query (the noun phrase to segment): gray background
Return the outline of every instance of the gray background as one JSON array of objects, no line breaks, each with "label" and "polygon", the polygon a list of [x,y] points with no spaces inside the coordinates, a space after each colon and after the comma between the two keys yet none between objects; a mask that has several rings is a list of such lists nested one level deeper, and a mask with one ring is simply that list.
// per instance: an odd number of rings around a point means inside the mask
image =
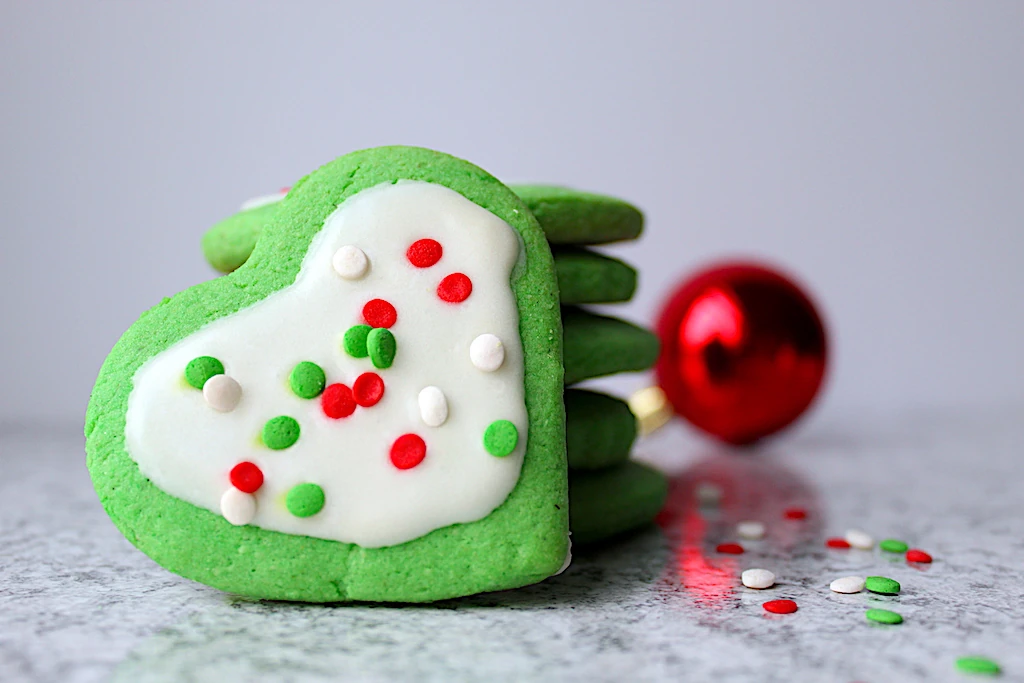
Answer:
[{"label": "gray background", "polygon": [[831,381],[818,415],[911,406],[993,404],[1021,397],[1024,225],[1024,4],[1009,2],[565,3],[539,2],[189,3],[0,1],[0,230],[0,352],[4,365],[0,420],[71,423],[82,418],[92,381],[109,348],[141,312],[164,297],[212,276],[199,251],[200,234],[251,196],[274,190],[348,150],[383,144],[418,144],[466,157],[507,181],[553,181],[620,195],[642,206],[650,219],[644,241],[615,250],[643,268],[642,288],[628,315],[650,322],[669,287],[697,265],[736,254],[770,259],[798,275],[824,307],[836,350]]}]

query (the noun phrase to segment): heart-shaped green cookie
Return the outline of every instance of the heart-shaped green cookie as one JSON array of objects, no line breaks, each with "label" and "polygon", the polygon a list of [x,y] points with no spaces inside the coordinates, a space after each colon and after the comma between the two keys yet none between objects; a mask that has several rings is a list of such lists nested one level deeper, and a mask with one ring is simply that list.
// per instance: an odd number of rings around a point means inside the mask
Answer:
[{"label": "heart-shaped green cookie", "polygon": [[113,521],[132,543],[169,570],[227,591],[263,598],[314,601],[427,601],[530,584],[557,572],[567,554],[567,507],[560,315],[553,262],[543,231],[515,194],[488,174],[466,162],[427,149],[392,147],[353,153],[324,166],[295,185],[267,223],[252,255],[235,273],[186,290],[151,309],[125,333],[105,362],[93,391],[86,422],[88,465],[97,491]]}]

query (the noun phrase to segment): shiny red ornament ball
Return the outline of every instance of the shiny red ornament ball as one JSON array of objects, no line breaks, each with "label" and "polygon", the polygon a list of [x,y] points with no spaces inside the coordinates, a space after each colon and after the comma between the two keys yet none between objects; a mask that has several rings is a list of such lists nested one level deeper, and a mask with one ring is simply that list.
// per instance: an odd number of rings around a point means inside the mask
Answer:
[{"label": "shiny red ornament ball", "polygon": [[820,317],[807,295],[792,280],[762,265],[738,262],[719,265],[700,272],[683,283],[669,298],[656,324],[663,348],[656,369],[657,380],[676,413],[700,429],[730,444],[747,445],[788,426],[809,407],[821,386],[826,369],[827,347],[825,331]]}]

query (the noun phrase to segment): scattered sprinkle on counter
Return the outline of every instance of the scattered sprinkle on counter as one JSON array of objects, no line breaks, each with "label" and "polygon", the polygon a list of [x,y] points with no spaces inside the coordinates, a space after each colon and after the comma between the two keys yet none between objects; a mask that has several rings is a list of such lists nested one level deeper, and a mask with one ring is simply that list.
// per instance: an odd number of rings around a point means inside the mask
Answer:
[{"label": "scattered sprinkle on counter", "polygon": [[697,487],[695,493],[699,504],[707,506],[717,506],[723,497],[723,492],[721,488],[715,484],[708,482],[701,482]]},{"label": "scattered sprinkle on counter", "polygon": [[890,578],[879,576],[870,576],[865,579],[865,586],[869,592],[885,595],[895,595],[899,593],[901,589],[900,583]]},{"label": "scattered sprinkle on counter", "polygon": [[736,532],[739,537],[750,540],[761,540],[765,535],[766,530],[765,526],[762,522],[751,520],[738,522]]},{"label": "scattered sprinkle on counter", "polygon": [[784,510],[784,518],[790,520],[803,520],[807,518],[807,512],[804,508],[798,507],[791,507]]},{"label": "scattered sprinkle on counter", "polygon": [[903,622],[902,616],[896,612],[884,609],[868,609],[865,615],[868,620],[883,624],[895,625]]},{"label": "scattered sprinkle on counter", "polygon": [[739,543],[723,543],[716,546],[716,552],[726,554],[731,554],[738,555],[744,553],[744,549]]},{"label": "scattered sprinkle on counter", "polygon": [[985,657],[973,656],[960,657],[956,661],[956,668],[963,673],[987,675],[995,676],[1001,674],[1001,667],[994,661]]},{"label": "scattered sprinkle on counter", "polygon": [[873,548],[875,544],[873,537],[863,531],[855,529],[851,529],[846,532],[845,539],[851,547],[858,549],[869,550]]},{"label": "scattered sprinkle on counter", "polygon": [[893,553],[905,553],[908,549],[908,544],[898,539],[885,539],[880,542],[879,546],[882,551]]},{"label": "scattered sprinkle on counter", "polygon": [[930,563],[934,560],[931,555],[924,551],[919,549],[909,549],[906,554],[906,558],[908,562],[919,563]]},{"label": "scattered sprinkle on counter", "polygon": [[798,609],[797,603],[792,600],[786,599],[780,599],[776,600],[773,600],[763,603],[763,609],[770,613],[777,614],[790,614],[796,612]]},{"label": "scattered sprinkle on counter", "polygon": [[861,592],[865,586],[865,578],[858,576],[848,576],[833,580],[830,584],[830,589],[835,592],[845,594],[852,594]]},{"label": "scattered sprinkle on counter", "polygon": [[836,537],[832,537],[827,539],[825,543],[828,548],[837,549],[849,549],[851,546],[849,542],[843,538]]},{"label": "scattered sprinkle on counter", "polygon": [[749,588],[761,590],[772,587],[775,583],[776,578],[773,572],[760,568],[753,568],[742,571],[741,578],[743,585]]}]

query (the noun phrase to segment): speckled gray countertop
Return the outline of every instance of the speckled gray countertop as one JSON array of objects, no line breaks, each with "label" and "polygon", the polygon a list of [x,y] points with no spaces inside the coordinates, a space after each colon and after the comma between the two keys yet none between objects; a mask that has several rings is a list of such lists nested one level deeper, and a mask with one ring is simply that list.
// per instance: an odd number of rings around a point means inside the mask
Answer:
[{"label": "speckled gray countertop", "polygon": [[[867,418],[842,424],[822,422],[746,456],[717,450],[673,425],[640,445],[638,454],[674,474],[673,493],[659,526],[577,557],[565,574],[529,588],[424,606],[322,606],[256,602],[232,597],[169,574],[132,548],[110,524],[94,496],[84,466],[81,436],[57,430],[8,430],[0,440],[0,681],[370,681],[689,680],[712,681],[964,681],[953,665],[958,655],[981,654],[1001,662],[1004,680],[1024,680],[1024,410]],[[910,566],[899,556],[875,552],[826,550],[822,541],[851,527],[904,539],[936,556],[933,565]],[[904,585],[898,597],[832,594],[827,588],[830,579],[850,574],[890,575]],[[715,554],[715,543],[731,540],[736,521],[759,518],[768,525],[768,536],[737,557]],[[768,592],[744,589],[738,571],[754,565],[774,570],[780,583]],[[693,492],[701,482],[712,482],[726,493],[719,508],[697,508]],[[863,614],[872,605],[898,610],[907,620],[900,627],[870,624]],[[783,616],[765,614],[760,603],[780,596],[797,600],[799,612]],[[807,521],[784,520],[782,510],[794,504],[808,509]]]}]

